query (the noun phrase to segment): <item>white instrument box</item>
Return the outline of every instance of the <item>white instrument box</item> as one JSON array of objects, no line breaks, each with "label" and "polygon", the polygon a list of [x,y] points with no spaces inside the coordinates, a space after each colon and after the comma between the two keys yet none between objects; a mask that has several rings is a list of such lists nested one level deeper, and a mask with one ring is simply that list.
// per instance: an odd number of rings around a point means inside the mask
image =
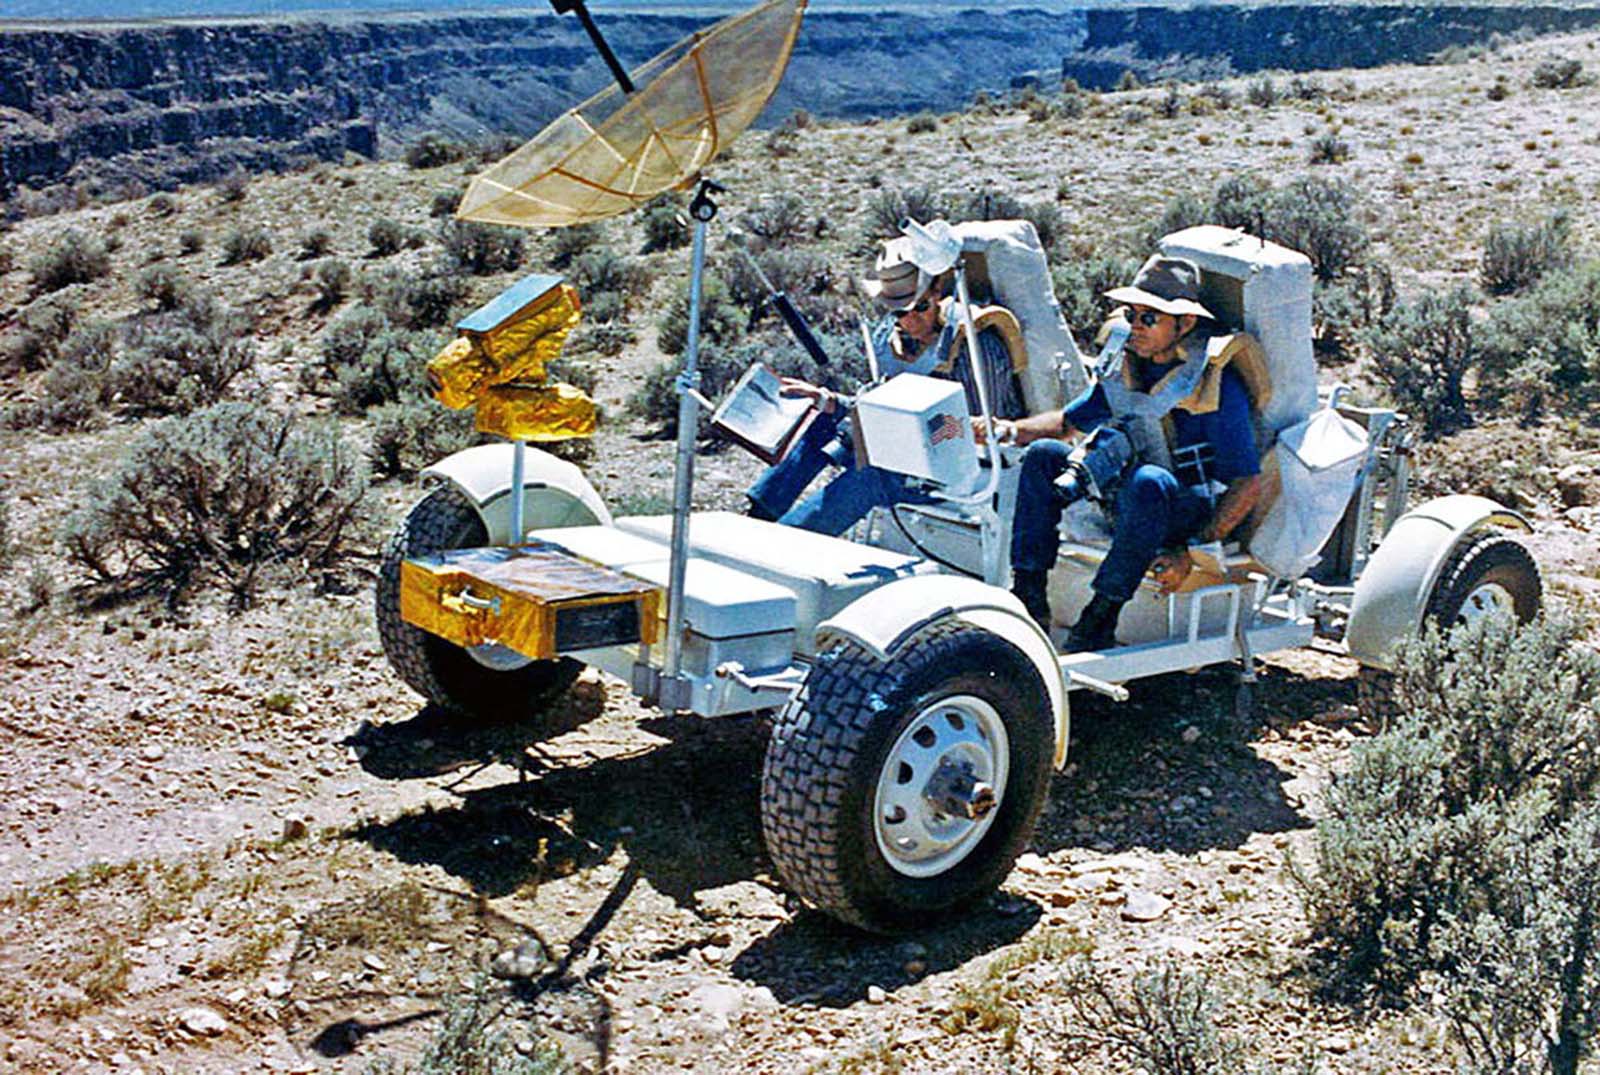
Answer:
[{"label": "white instrument box", "polygon": [[858,459],[882,469],[931,481],[952,495],[965,495],[978,487],[981,473],[964,390],[958,382],[903,372],[857,398],[855,414]]}]

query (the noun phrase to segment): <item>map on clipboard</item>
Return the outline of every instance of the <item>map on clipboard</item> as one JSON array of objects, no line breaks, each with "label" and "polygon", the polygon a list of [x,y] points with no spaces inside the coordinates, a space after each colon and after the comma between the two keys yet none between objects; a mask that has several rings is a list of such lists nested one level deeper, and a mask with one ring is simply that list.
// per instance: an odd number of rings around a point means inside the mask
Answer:
[{"label": "map on clipboard", "polygon": [[757,362],[747,369],[719,404],[710,419],[712,428],[744,447],[769,464],[779,461],[816,414],[808,397],[783,397],[779,377],[765,364]]}]

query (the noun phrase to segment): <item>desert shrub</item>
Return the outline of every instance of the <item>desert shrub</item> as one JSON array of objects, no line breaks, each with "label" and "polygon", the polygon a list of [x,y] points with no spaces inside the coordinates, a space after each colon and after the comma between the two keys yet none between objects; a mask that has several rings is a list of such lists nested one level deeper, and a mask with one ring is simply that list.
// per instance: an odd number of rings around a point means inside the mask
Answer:
[{"label": "desert shrub", "polygon": [[332,320],[323,333],[321,348],[323,365],[330,371],[357,361],[371,341],[390,327],[389,319],[379,310],[365,304],[358,304],[348,309]]},{"label": "desert shrub", "polygon": [[1028,120],[1033,123],[1044,123],[1053,118],[1055,111],[1050,102],[1042,98],[1037,98],[1027,105]]},{"label": "desert shrub", "polygon": [[952,222],[976,220],[1003,220],[1024,219],[1033,223],[1042,245],[1047,251],[1052,249],[1062,234],[1064,222],[1060,208],[1053,201],[1027,202],[1007,194],[987,189],[975,192],[949,214]]},{"label": "desert shrub", "polygon": [[1495,80],[1485,92],[1485,96],[1489,101],[1496,102],[1505,100],[1509,97],[1511,92],[1510,87],[1504,75],[1498,75]]},{"label": "desert shrub", "polygon": [[1485,290],[1492,295],[1503,295],[1524,289],[1549,272],[1568,267],[1573,259],[1571,219],[1567,212],[1559,210],[1538,224],[1525,227],[1503,222],[1491,226],[1486,237],[1480,268],[1480,280]]},{"label": "desert shrub", "polygon": [[1174,83],[1169,83],[1163,96],[1157,105],[1157,113],[1165,119],[1175,119],[1184,112],[1184,101],[1178,86]]},{"label": "desert shrub", "polygon": [[604,225],[600,223],[585,223],[569,227],[556,229],[553,234],[550,262],[554,267],[564,268],[580,255],[605,242],[606,236]]},{"label": "desert shrub", "polygon": [[122,350],[112,364],[111,374],[119,401],[125,409],[138,414],[183,414],[221,401],[233,381],[255,363],[255,351],[247,318],[209,296],[194,296],[176,310],[142,318],[128,325]]},{"label": "desert shrub", "polygon": [[575,331],[569,344],[569,349],[575,353],[591,352],[614,357],[637,341],[637,332],[625,322],[613,319],[603,321],[596,318],[590,318]]},{"label": "desert shrub", "polygon": [[743,228],[766,244],[780,246],[805,236],[812,228],[812,220],[807,212],[804,199],[794,192],[774,195],[763,195],[748,209],[740,215],[739,222]]},{"label": "desert shrub", "polygon": [[1217,183],[1210,200],[1210,222],[1226,227],[1240,228],[1257,235],[1265,230],[1264,220],[1272,199],[1272,185],[1255,172],[1242,172],[1225,177]]},{"label": "desert shrub", "polygon": [[1205,975],[1183,969],[1170,960],[1136,974],[1126,992],[1116,986],[1105,968],[1085,954],[1070,959],[1063,970],[1067,1006],[1073,1012],[1065,1031],[1070,1040],[1109,1047],[1131,1066],[1158,1075],[1245,1075],[1246,1053],[1244,1042],[1219,1030],[1215,1022],[1223,1007],[1219,994]]},{"label": "desert shrub", "polygon": [[1374,371],[1385,383],[1399,406],[1421,423],[1425,436],[1433,437],[1452,432],[1469,423],[1470,417],[1463,390],[1464,378],[1479,356],[1472,320],[1473,293],[1463,285],[1446,292],[1426,292],[1413,303],[1396,306],[1388,317],[1362,335],[1372,356]]},{"label": "desert shrub", "polygon": [[[730,344],[737,341],[744,331],[746,317],[734,299],[726,282],[719,276],[707,272],[702,288],[699,328],[701,343]],[[682,353],[687,344],[689,305],[689,288],[686,284],[680,287],[657,322],[658,345],[665,354],[677,355]]]},{"label": "desert shrub", "polygon": [[779,158],[785,158],[793,155],[798,149],[798,136],[796,131],[781,125],[768,132],[764,145],[768,155]]},{"label": "desert shrub", "polygon": [[60,345],[73,331],[79,322],[81,314],[78,306],[67,297],[57,294],[37,300],[25,307],[17,318],[17,331],[9,336],[0,362],[4,367],[32,371],[45,368],[56,359]]},{"label": "desert shrub", "polygon": [[614,292],[624,296],[644,290],[649,284],[648,270],[638,259],[618,254],[606,246],[583,254],[573,263],[571,274],[574,283],[581,295],[593,295],[603,292]]},{"label": "desert shrub", "polygon": [[1064,93],[1056,100],[1054,111],[1059,118],[1070,120],[1081,118],[1087,109],[1086,95],[1079,92]]},{"label": "desert shrub", "polygon": [[303,260],[309,260],[326,256],[332,251],[333,243],[331,234],[326,229],[315,229],[302,237],[298,256]]},{"label": "desert shrub", "polygon": [[[815,250],[795,249],[770,249],[751,256],[776,290],[784,294],[814,329],[830,327],[836,316],[832,301],[833,270],[827,258]],[[735,301],[747,311],[752,326],[768,313],[777,316],[768,303],[770,293],[758,275],[744,258],[736,257],[729,261],[725,271],[730,293]]]},{"label": "desert shrub", "polygon": [[[644,381],[629,399],[627,406],[629,411],[667,434],[675,434],[677,429],[678,405],[676,381],[682,362],[668,360],[649,372]],[[736,346],[704,335],[698,354],[697,370],[700,376],[700,391],[709,398],[718,399],[753,362],[761,358],[764,353],[753,348]]]},{"label": "desert shrub", "polygon": [[190,229],[179,233],[178,242],[180,255],[188,255],[196,253],[202,250],[205,244],[205,234],[197,230]]},{"label": "desert shrub", "polygon": [[1236,102],[1237,96],[1234,90],[1223,84],[1216,82],[1210,82],[1201,87],[1200,95],[1211,102],[1216,110],[1223,111],[1230,109]]},{"label": "desert shrub", "polygon": [[907,133],[912,135],[936,132],[938,125],[938,119],[932,112],[921,112],[911,117],[907,124]]},{"label": "desert shrub", "polygon": [[154,265],[143,270],[135,280],[135,293],[143,300],[150,303],[159,311],[171,311],[183,303],[190,290],[189,282],[183,274],[169,265]]},{"label": "desert shrub", "polygon": [[243,171],[233,171],[219,180],[216,187],[220,201],[227,203],[237,203],[243,201],[248,192],[249,178]]},{"label": "desert shrub", "polygon": [[51,362],[43,378],[37,401],[14,404],[6,412],[6,424],[14,428],[36,428],[55,432],[87,428],[109,413],[117,388],[112,376],[112,364],[116,354],[119,332],[111,322],[96,320],[77,326],[56,348]]},{"label": "desert shrub", "polygon": [[110,252],[102,239],[69,229],[42,251],[29,259],[27,267],[33,278],[36,290],[44,293],[53,292],[74,284],[91,282],[105,275],[110,269]]},{"label": "desert shrub", "polygon": [[642,222],[645,238],[642,253],[648,253],[681,248],[689,243],[691,236],[686,208],[680,195],[669,192],[656,197],[647,204],[642,215]]},{"label": "desert shrub", "polygon": [[447,254],[457,266],[475,275],[483,275],[517,269],[524,262],[524,233],[517,229],[462,220],[450,219],[440,223],[439,238]]},{"label": "desert shrub", "polygon": [[942,216],[944,212],[943,198],[927,187],[887,188],[876,193],[868,200],[866,222],[868,238],[881,239],[900,235],[901,222],[908,218],[924,223]]},{"label": "desert shrub", "polygon": [[626,296],[614,291],[588,292],[583,301],[583,318],[586,323],[599,324],[609,324],[625,317],[627,312]]},{"label": "desert shrub", "polygon": [[1568,89],[1583,85],[1585,81],[1582,74],[1583,66],[1581,61],[1574,59],[1558,59],[1552,58],[1537,64],[1531,79],[1532,86],[1539,88]]},{"label": "desert shrub", "polygon": [[1133,279],[1140,265],[1140,260],[1107,253],[1097,253],[1075,258],[1057,259],[1051,271],[1055,294],[1064,314],[1080,340],[1090,339],[1117,304],[1106,298],[1103,292],[1126,284]]},{"label": "desert shrub", "polygon": [[1116,92],[1127,92],[1139,90],[1142,85],[1136,73],[1130,69],[1125,69],[1116,82],[1115,88]]},{"label": "desert shrub", "polygon": [[429,215],[433,218],[445,217],[453,215],[464,193],[464,188],[436,191],[431,198]]},{"label": "desert shrub", "polygon": [[160,218],[170,217],[178,210],[179,206],[176,198],[170,194],[162,192],[152,196],[147,204],[147,209],[150,215]]},{"label": "desert shrub", "polygon": [[234,265],[259,260],[269,255],[272,249],[271,237],[265,228],[258,227],[236,227],[229,230],[223,237],[223,265]]},{"label": "desert shrub", "polygon": [[465,147],[449,139],[439,132],[430,131],[424,133],[407,147],[404,156],[407,165],[415,169],[433,168],[458,161],[464,158],[466,154]]},{"label": "desert shrub", "polygon": [[9,567],[15,560],[18,550],[12,519],[12,503],[9,489],[5,484],[0,484],[0,568]]},{"label": "desert shrub", "polygon": [[1335,778],[1326,800],[1327,817],[1318,823],[1313,870],[1296,864],[1295,872],[1329,980],[1344,986],[1372,985],[1394,1000],[1404,997],[1423,971],[1459,968],[1478,917],[1485,913],[1525,927],[1516,908],[1529,902],[1531,852],[1591,815],[1600,786],[1600,656],[1573,644],[1572,627],[1544,621],[1520,628],[1508,617],[1484,617],[1446,637],[1433,628],[1402,646],[1396,658],[1395,689],[1401,715],[1393,727],[1352,749],[1349,770]]},{"label": "desert shrub", "polygon": [[1391,315],[1398,298],[1391,274],[1382,264],[1367,263],[1348,271],[1337,280],[1316,288],[1313,295],[1314,343],[1319,356],[1334,360],[1348,359],[1363,333],[1384,321]]},{"label": "desert shrub", "polygon": [[1190,227],[1214,222],[1214,218],[1203,201],[1193,194],[1183,193],[1169,200],[1155,224],[1143,236],[1143,246],[1152,247],[1165,236]]},{"label": "desert shrub", "polygon": [[1316,277],[1325,281],[1336,279],[1346,268],[1360,262],[1371,242],[1366,227],[1357,218],[1357,197],[1353,189],[1343,182],[1306,176],[1290,182],[1272,195],[1268,208],[1266,238],[1304,253],[1311,259]]},{"label": "desert shrub", "polygon": [[475,430],[472,412],[450,410],[429,399],[409,398],[381,404],[371,411],[368,459],[373,474],[380,478],[397,477],[409,481],[423,469],[449,454],[473,445],[481,439]]},{"label": "desert shrub", "polygon": [[446,263],[419,274],[393,267],[378,272],[365,274],[361,283],[361,293],[364,301],[380,310],[385,318],[394,325],[413,330],[438,327],[450,323],[468,294],[470,284]]},{"label": "desert shrub", "polygon": [[256,404],[225,403],[180,419],[166,419],[144,430],[110,474],[96,482],[81,506],[64,520],[59,533],[69,561],[98,584],[125,592],[157,592],[175,604],[201,584],[214,581],[227,589],[236,607],[251,606],[264,572],[275,569],[299,574],[329,565],[344,553],[347,534],[360,518],[367,486],[357,459],[332,425],[305,427]]},{"label": "desert shrub", "polygon": [[1600,400],[1600,262],[1587,262],[1568,272],[1548,275],[1525,293],[1494,306],[1487,324],[1480,329],[1482,373],[1479,385],[1479,398],[1494,406],[1511,407],[1532,418],[1552,403],[1585,405]]},{"label": "desert shrub", "polygon": [[1332,130],[1323,132],[1312,139],[1308,156],[1309,162],[1313,165],[1325,165],[1344,163],[1350,156],[1350,146]]},{"label": "desert shrub", "polygon": [[380,257],[386,257],[397,253],[404,248],[406,241],[406,230],[397,222],[388,217],[381,217],[370,225],[367,232],[368,241],[374,255]]},{"label": "desert shrub", "polygon": [[328,258],[318,263],[313,275],[317,296],[314,304],[323,311],[330,310],[343,302],[349,293],[353,278],[353,273],[347,262],[337,258]]},{"label": "desert shrub", "polygon": [[1274,81],[1268,76],[1263,76],[1251,82],[1247,88],[1246,93],[1247,100],[1252,104],[1262,108],[1270,108],[1278,102],[1281,95]]},{"label": "desert shrub", "polygon": [[506,1002],[497,999],[480,980],[471,993],[446,999],[443,1019],[413,1065],[396,1066],[386,1058],[371,1062],[363,1075],[566,1075],[571,1069],[559,1047],[541,1038],[524,1055],[498,1023],[505,1015]]},{"label": "desert shrub", "polygon": [[1317,101],[1326,98],[1327,92],[1322,85],[1313,79],[1297,75],[1291,79],[1288,92],[1291,97],[1303,101]]}]

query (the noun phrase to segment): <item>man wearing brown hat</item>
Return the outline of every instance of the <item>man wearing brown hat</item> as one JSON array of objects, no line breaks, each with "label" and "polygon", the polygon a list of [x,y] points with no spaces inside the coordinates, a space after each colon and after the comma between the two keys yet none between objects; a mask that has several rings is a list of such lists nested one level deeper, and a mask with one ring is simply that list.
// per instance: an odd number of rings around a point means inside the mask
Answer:
[{"label": "man wearing brown hat", "polygon": [[[785,395],[810,397],[819,413],[788,455],[747,490],[751,515],[830,535],[841,534],[875,507],[930,502],[931,498],[901,475],[858,464],[840,428],[848,402],[830,391],[793,378],[782,379]],[[913,263],[910,240],[898,238],[887,241],[864,288],[886,314],[873,335],[872,345],[880,375],[886,379],[904,371],[958,381],[963,386],[970,413],[981,412],[972,364],[965,357],[965,335],[952,315],[948,274],[934,278]],[[1001,330],[985,327],[985,318],[978,316],[979,363],[994,416],[1013,419],[1025,414],[1015,374],[1013,356]],[[822,488],[796,505],[795,500],[830,463],[843,469]]]},{"label": "man wearing brown hat", "polygon": [[1166,442],[1168,458],[1161,463],[1139,460],[1115,492],[1113,543],[1091,583],[1094,595],[1070,631],[1064,649],[1071,653],[1115,646],[1115,628],[1122,607],[1150,571],[1164,594],[1180,588],[1192,565],[1185,546],[1189,540],[1214,541],[1227,537],[1249,514],[1259,494],[1260,461],[1250,417],[1251,401],[1244,377],[1231,366],[1214,362],[1206,349],[1213,318],[1199,300],[1200,269],[1188,260],[1155,256],[1146,262],[1131,285],[1106,292],[1108,297],[1126,304],[1120,314],[1131,327],[1124,356],[1100,370],[1099,380],[1062,410],[999,424],[998,435],[1029,446],[1023,458],[1011,544],[1013,590],[1036,620],[1048,628],[1047,574],[1057,558],[1062,503],[1055,480],[1067,471],[1072,446],[1059,438],[1093,430],[1110,421],[1153,423],[1155,443]]}]

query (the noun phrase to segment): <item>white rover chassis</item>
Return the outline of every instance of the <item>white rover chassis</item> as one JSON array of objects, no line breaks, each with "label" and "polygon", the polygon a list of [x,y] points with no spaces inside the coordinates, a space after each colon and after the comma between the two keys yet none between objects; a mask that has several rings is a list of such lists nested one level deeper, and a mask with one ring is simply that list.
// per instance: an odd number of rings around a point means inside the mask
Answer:
[{"label": "white rover chassis", "polygon": [[[463,649],[402,621],[397,606],[401,562],[448,549],[544,540],[583,560],[670,590],[673,515],[614,519],[577,467],[530,448],[517,464],[510,444],[470,448],[429,469],[440,485],[409,514],[389,545],[376,595],[380,632],[392,664],[414,689],[438,704],[489,717],[523,715],[588,665],[618,676],[649,704],[709,717],[778,709],[763,771],[762,808],[766,845],[784,882],[813,906],[879,933],[915,929],[997,886],[1029,839],[1048,792],[1050,769],[1064,766],[1069,738],[1069,695],[1083,688],[1126,699],[1125,684],[1153,675],[1237,661],[1247,687],[1257,656],[1326,637],[1343,640],[1362,665],[1366,687],[1382,679],[1396,643],[1430,617],[1447,624],[1500,610],[1531,618],[1542,599],[1538,569],[1521,544],[1501,532],[1527,523],[1483,497],[1447,496],[1405,513],[1410,443],[1403,419],[1388,410],[1340,408],[1369,431],[1368,459],[1343,521],[1327,545],[1317,579],[1282,580],[1251,572],[1249,556],[1230,556],[1230,581],[1168,598],[1144,591],[1123,610],[1116,649],[1063,656],[1007,590],[1006,549],[1020,453],[1009,451],[987,502],[881,509],[857,528],[858,541],[827,537],[720,511],[688,516],[688,556],[677,601],[685,628],[668,646],[622,645],[565,651],[556,660],[531,660],[498,644]],[[1075,619],[1103,548],[1068,541],[1050,578],[1058,627]],[[521,533],[513,532],[513,489],[521,487]],[[677,676],[662,674],[673,642]]]}]

